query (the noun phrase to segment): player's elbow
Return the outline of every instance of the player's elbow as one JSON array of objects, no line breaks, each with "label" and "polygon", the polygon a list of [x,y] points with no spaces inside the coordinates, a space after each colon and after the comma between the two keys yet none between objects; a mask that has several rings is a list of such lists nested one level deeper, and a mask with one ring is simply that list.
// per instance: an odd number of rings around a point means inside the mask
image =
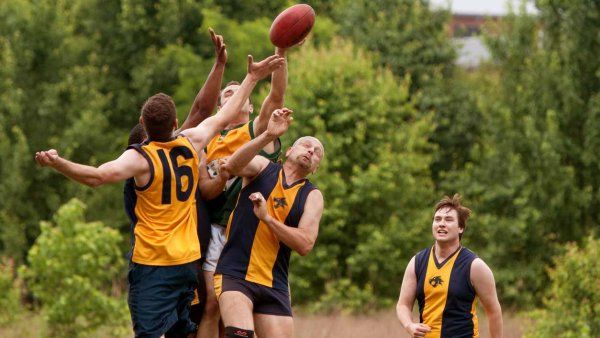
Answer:
[{"label": "player's elbow", "polygon": [[102,180],[94,178],[84,181],[83,183],[89,187],[94,188],[96,188],[104,184],[104,183]]},{"label": "player's elbow", "polygon": [[300,256],[305,256],[309,254],[312,250],[314,246],[314,241],[308,241],[299,247],[297,251]]},{"label": "player's elbow", "polygon": [[85,184],[92,188],[96,188],[105,184],[112,182],[112,176],[110,173],[102,171],[99,170],[99,171],[86,179]]},{"label": "player's elbow", "polygon": [[313,248],[308,249],[304,248],[299,248],[297,251],[299,255],[304,257],[305,256],[309,254],[312,249]]}]

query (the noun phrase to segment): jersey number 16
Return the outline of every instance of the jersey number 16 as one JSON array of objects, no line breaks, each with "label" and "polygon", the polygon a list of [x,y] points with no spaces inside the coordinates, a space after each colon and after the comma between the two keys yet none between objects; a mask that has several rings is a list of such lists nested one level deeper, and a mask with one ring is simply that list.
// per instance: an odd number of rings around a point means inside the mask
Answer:
[{"label": "jersey number 16", "polygon": [[[191,167],[186,165],[178,165],[177,158],[180,156],[185,159],[189,159],[193,158],[193,154],[189,148],[181,146],[170,149],[169,156],[173,167],[170,166],[165,153],[163,149],[158,150],[157,152],[161,162],[163,171],[162,194],[162,204],[171,204],[171,193],[172,185],[171,183],[172,173],[174,174],[176,183],[176,194],[177,200],[182,202],[187,201],[191,194],[194,182],[193,171]],[[185,192],[183,189],[183,177],[187,177],[187,186]]]}]

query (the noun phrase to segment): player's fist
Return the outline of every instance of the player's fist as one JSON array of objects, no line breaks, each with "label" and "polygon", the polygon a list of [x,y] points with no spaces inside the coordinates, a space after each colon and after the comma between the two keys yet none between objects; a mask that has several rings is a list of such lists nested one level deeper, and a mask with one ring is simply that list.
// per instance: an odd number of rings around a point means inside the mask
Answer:
[{"label": "player's fist", "polygon": [[49,149],[51,150],[36,152],[35,159],[37,163],[41,166],[49,166],[51,167],[55,165],[59,158],[58,153],[55,149]]},{"label": "player's fist", "polygon": [[226,181],[231,177],[230,167],[228,165],[229,157],[225,157],[218,160],[218,174],[220,178]]},{"label": "player's fist", "polygon": [[411,323],[407,328],[412,337],[424,337],[427,333],[431,331],[431,329],[428,325],[420,323]]},{"label": "player's fist", "polygon": [[267,128],[267,134],[269,137],[276,138],[284,134],[287,130],[293,119],[291,115],[292,115],[293,111],[287,108],[283,108],[279,109],[276,109],[271,115]]},{"label": "player's fist", "polygon": [[266,208],[266,202],[264,198],[260,192],[255,192],[257,193],[252,193],[249,197],[253,204],[253,210],[255,215],[261,220],[265,221],[269,216],[268,212]]}]

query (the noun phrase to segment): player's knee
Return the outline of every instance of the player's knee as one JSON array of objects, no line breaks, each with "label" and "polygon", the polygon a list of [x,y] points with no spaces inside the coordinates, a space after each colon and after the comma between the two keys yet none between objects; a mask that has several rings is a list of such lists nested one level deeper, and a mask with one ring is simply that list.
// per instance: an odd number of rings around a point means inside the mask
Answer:
[{"label": "player's knee", "polygon": [[248,330],[235,327],[231,326],[227,326],[225,329],[225,338],[237,338],[235,337],[253,338],[254,336],[254,331],[252,330]]}]

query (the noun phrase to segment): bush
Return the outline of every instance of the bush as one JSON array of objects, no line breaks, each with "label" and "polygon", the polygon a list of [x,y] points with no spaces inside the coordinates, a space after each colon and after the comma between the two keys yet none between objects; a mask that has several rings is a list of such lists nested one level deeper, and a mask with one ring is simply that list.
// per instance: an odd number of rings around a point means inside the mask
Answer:
[{"label": "bush", "polygon": [[101,222],[86,223],[84,219],[85,205],[77,199],[73,199],[61,207],[54,216],[54,224],[47,222],[41,222],[41,234],[29,251],[28,258],[29,266],[21,270],[34,296],[41,301],[45,320],[51,336],[64,337],[74,337],[89,336],[89,333],[108,323],[114,331],[113,336],[123,332],[128,322],[128,313],[124,298],[120,296],[116,285],[117,278],[124,267],[124,259],[119,247],[122,237],[116,230],[105,227]]},{"label": "bush", "polygon": [[0,325],[3,326],[12,322],[22,311],[20,300],[19,281],[15,279],[14,266],[11,260],[2,260],[0,263]]},{"label": "bush", "polygon": [[600,331],[600,268],[600,240],[589,237],[582,249],[573,244],[567,245],[567,253],[555,260],[556,266],[550,273],[552,284],[546,299],[544,309],[535,312],[531,315],[536,321],[530,332],[524,337],[533,338],[552,337],[575,338],[595,337]]}]

